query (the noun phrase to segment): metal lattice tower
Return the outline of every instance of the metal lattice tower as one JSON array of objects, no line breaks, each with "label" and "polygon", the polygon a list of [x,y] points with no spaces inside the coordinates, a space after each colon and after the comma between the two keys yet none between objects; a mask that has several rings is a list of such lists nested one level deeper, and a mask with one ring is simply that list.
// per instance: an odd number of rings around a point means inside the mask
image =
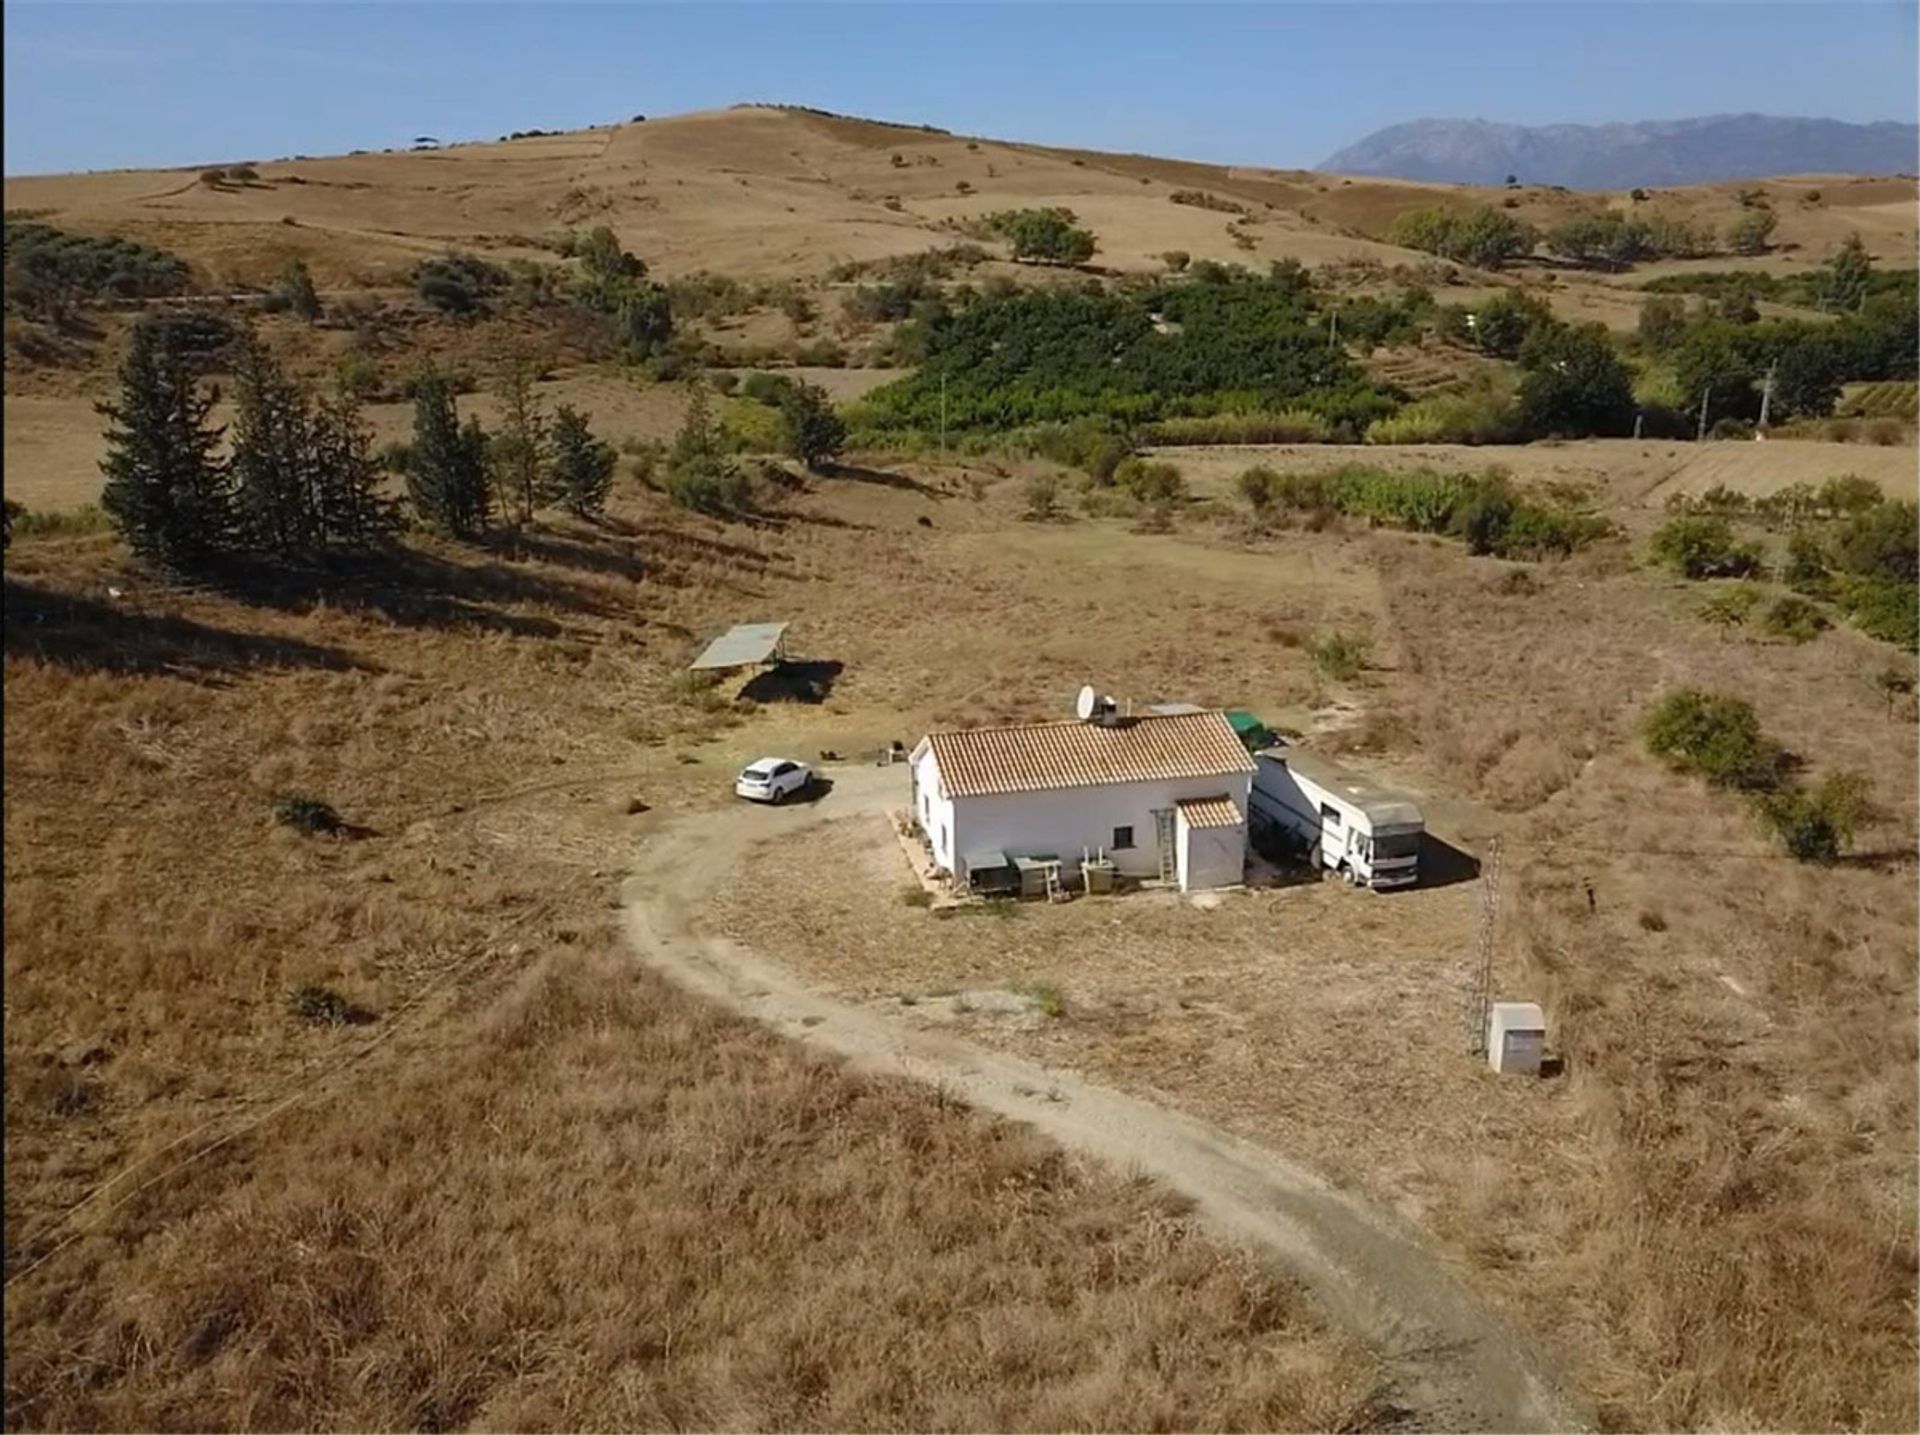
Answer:
[{"label": "metal lattice tower", "polygon": [[1468,1025],[1468,1052],[1474,1055],[1485,1055],[1487,1048],[1487,1024],[1491,1001],[1491,974],[1500,897],[1500,864],[1501,848],[1498,835],[1489,839],[1486,858],[1482,866],[1481,912],[1478,951],[1465,1014]]}]

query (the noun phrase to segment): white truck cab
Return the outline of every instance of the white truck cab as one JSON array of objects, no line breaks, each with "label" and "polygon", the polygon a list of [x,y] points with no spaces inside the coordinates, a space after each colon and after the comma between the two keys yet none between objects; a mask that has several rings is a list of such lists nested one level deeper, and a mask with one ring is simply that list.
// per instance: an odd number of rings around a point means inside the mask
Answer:
[{"label": "white truck cab", "polygon": [[1250,800],[1250,819],[1277,829],[1308,850],[1308,860],[1352,884],[1379,890],[1411,885],[1418,881],[1418,855],[1424,833],[1424,816],[1415,802],[1331,761],[1290,745],[1256,754],[1256,770]]}]

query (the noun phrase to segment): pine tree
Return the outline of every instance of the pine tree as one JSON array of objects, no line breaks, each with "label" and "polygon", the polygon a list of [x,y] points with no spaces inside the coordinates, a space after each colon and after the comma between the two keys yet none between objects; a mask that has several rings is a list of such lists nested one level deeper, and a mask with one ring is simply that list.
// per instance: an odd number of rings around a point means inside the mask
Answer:
[{"label": "pine tree", "polygon": [[414,435],[407,475],[408,492],[419,515],[431,526],[454,537],[471,538],[486,528],[490,515],[486,437],[476,419],[461,427],[450,387],[444,378],[430,372],[416,381]]},{"label": "pine tree", "polygon": [[493,440],[493,467],[503,509],[518,513],[520,523],[530,523],[543,490],[547,460],[547,437],[544,419],[532,388],[531,377],[524,363],[515,362],[504,372],[499,393],[503,427]]},{"label": "pine tree", "polygon": [[689,409],[667,459],[665,489],[672,501],[692,510],[719,515],[745,507],[746,484],[722,446],[712,416],[704,385],[694,384]]},{"label": "pine tree", "polygon": [[310,394],[287,374],[259,342],[251,340],[244,347],[237,374],[231,465],[242,535],[249,546],[281,556],[305,555],[317,545],[321,530],[313,438],[313,406]]},{"label": "pine tree", "polygon": [[288,261],[281,274],[277,291],[294,313],[311,322],[319,318],[322,312],[321,302],[307,266],[303,260],[296,257]]},{"label": "pine tree", "polygon": [[1858,232],[1849,234],[1829,261],[1820,286],[1823,307],[1842,312],[1856,312],[1864,304],[1871,283],[1872,261]]},{"label": "pine tree", "polygon": [[812,384],[797,382],[784,389],[779,402],[787,451],[811,469],[832,458],[839,450],[845,439],[845,425],[835,412],[825,392]]},{"label": "pine tree", "polygon": [[596,516],[603,512],[616,461],[616,454],[611,446],[593,436],[584,417],[567,405],[561,405],[556,413],[552,434],[554,487],[561,502],[572,512],[583,517]]},{"label": "pine tree", "polygon": [[109,423],[101,504],[136,555],[171,568],[189,568],[204,563],[234,543],[235,531],[231,486],[226,466],[214,453],[224,430],[207,422],[218,394],[201,392],[181,358],[157,325],[136,324],[129,353],[120,368],[120,401],[95,405]]},{"label": "pine tree", "polygon": [[372,433],[363,422],[357,397],[344,391],[336,399],[320,402],[313,419],[312,434],[317,503],[322,531],[327,541],[350,547],[365,547],[390,533],[395,525],[394,505],[379,492],[384,474],[374,453]]}]

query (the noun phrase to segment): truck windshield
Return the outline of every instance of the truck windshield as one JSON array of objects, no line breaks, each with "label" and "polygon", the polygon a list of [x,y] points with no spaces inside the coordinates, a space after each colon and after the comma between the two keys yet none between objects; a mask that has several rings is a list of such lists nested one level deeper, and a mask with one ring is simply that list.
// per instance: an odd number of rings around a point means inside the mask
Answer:
[{"label": "truck windshield", "polygon": [[1375,860],[1385,859],[1389,860],[1417,856],[1421,835],[1415,832],[1377,834],[1373,839],[1373,856]]}]

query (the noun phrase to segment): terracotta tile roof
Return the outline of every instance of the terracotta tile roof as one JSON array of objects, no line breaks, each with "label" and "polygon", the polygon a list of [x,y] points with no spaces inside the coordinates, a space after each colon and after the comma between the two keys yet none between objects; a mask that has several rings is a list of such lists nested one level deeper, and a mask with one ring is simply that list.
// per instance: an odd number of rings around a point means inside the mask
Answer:
[{"label": "terracotta tile roof", "polygon": [[1174,804],[1190,828],[1227,828],[1242,826],[1243,820],[1240,810],[1225,794],[1206,798],[1179,800]]},{"label": "terracotta tile roof", "polygon": [[1207,711],[1188,714],[1135,716],[1110,726],[1074,721],[933,733],[928,736],[947,795],[954,798],[1075,788],[1141,781],[1183,779],[1253,772],[1253,761],[1221,712]]}]

